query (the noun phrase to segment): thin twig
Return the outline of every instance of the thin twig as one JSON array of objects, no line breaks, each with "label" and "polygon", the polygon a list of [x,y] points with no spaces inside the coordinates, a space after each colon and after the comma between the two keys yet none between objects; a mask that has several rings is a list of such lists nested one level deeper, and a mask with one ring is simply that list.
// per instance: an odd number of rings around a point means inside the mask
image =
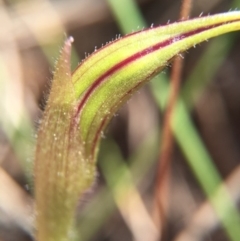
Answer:
[{"label": "thin twig", "polygon": [[[172,70],[170,92],[169,103],[166,111],[163,130],[161,151],[159,159],[159,163],[156,183],[155,196],[155,210],[154,214],[157,225],[161,227],[162,231],[165,230],[165,225],[164,225],[166,217],[167,210],[169,183],[170,175],[171,159],[173,148],[173,136],[171,128],[171,123],[175,105],[178,97],[179,89],[181,81],[181,77],[183,65],[183,60],[181,56],[176,56],[173,62],[173,66]],[[190,0],[183,0],[180,15],[180,20],[188,18],[191,9],[192,1]]]}]

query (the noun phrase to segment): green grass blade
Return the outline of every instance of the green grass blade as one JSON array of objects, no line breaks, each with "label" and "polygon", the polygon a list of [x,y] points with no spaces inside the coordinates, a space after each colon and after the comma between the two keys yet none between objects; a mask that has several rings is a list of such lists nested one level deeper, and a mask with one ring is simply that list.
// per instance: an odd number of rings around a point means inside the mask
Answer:
[{"label": "green grass blade", "polygon": [[129,33],[136,29],[137,27],[142,28],[147,26],[147,25],[139,10],[136,2],[132,0],[123,0],[119,1],[113,0],[107,0],[108,4],[110,5],[111,9],[114,14],[119,26],[123,33]]}]

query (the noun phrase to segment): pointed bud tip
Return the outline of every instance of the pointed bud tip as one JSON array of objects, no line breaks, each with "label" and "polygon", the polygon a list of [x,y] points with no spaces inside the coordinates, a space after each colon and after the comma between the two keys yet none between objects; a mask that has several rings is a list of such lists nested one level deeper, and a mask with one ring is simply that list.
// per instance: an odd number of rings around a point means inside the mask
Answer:
[{"label": "pointed bud tip", "polygon": [[73,41],[74,43],[74,38],[71,36],[69,37],[65,40],[64,45],[62,49],[62,57],[65,62],[67,61],[68,63],[70,60],[71,48]]},{"label": "pointed bud tip", "polygon": [[71,50],[71,46],[74,41],[74,38],[71,36],[67,38],[64,43],[63,50],[64,51],[69,54],[70,50]]},{"label": "pointed bud tip", "polygon": [[74,38],[71,36],[69,36],[66,41],[66,44],[72,46],[70,45],[74,42]]}]

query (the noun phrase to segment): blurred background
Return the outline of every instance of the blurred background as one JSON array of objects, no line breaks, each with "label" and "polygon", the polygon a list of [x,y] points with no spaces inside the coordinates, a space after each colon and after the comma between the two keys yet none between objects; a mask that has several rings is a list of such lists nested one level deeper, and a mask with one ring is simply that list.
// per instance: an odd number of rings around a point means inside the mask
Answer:
[{"label": "blurred background", "polygon": [[[226,205],[239,206],[240,192],[240,124],[240,32],[235,32],[222,36],[204,43],[190,50],[185,55],[180,98],[173,130],[176,138],[172,159],[171,172],[171,182],[169,191],[168,208],[164,225],[164,235],[160,232],[161,228],[154,221],[154,197],[163,123],[164,109],[168,93],[170,66],[159,76],[137,93],[133,97],[112,120],[103,137],[98,163],[98,170],[95,183],[80,202],[76,214],[79,235],[78,240],[107,241],[133,240],[138,241],[159,240],[190,241],[216,241],[239,240],[239,215],[236,211],[233,221]],[[79,61],[120,34],[124,35],[124,29],[113,6],[115,0],[0,0],[0,241],[11,241],[34,240],[33,215],[33,185],[32,164],[35,135],[46,101],[55,61],[65,37],[70,35],[74,37],[72,60],[72,69],[76,68]],[[156,26],[178,20],[181,0],[158,0],[116,1],[119,10],[131,24],[133,31],[143,29],[143,23]],[[240,1],[222,0],[194,0],[190,17],[224,12],[240,7]],[[209,200],[216,196],[216,204],[223,202],[222,209],[226,211],[222,218],[226,224],[224,229]],[[222,185],[227,186],[230,199],[226,199],[224,195],[216,195],[215,190],[222,181]],[[135,12],[130,13],[131,3],[135,3]],[[133,19],[142,19],[139,23]]]}]

